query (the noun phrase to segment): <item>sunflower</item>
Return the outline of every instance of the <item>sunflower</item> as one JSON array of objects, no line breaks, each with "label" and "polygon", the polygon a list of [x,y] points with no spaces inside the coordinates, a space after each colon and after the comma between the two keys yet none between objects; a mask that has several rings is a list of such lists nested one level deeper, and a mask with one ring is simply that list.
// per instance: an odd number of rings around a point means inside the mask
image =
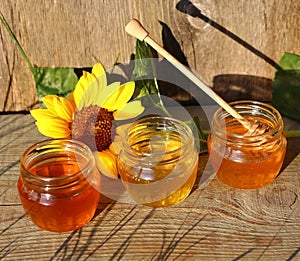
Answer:
[{"label": "sunflower", "polygon": [[128,82],[121,85],[120,82],[115,82],[108,85],[105,71],[102,65],[98,63],[94,65],[91,73],[84,71],[75,88],[68,98],[60,97],[56,95],[48,95],[42,98],[42,101],[46,107],[45,109],[36,109],[29,111],[36,121],[36,125],[40,133],[48,137],[55,138],[72,138],[83,142],[89,146],[93,152],[96,162],[97,167],[103,175],[113,178],[117,178],[118,174],[117,167],[117,155],[120,149],[118,142],[119,137],[118,135],[125,126],[117,126],[116,121],[126,120],[131,119],[139,115],[143,112],[144,108],[139,100],[130,101],[135,89],[135,82]]}]

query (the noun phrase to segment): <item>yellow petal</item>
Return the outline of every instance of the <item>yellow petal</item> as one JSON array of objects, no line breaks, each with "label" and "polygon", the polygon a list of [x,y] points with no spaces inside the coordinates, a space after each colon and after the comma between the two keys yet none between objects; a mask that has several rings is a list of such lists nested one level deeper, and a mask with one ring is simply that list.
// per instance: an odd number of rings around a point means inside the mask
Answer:
[{"label": "yellow petal", "polygon": [[116,134],[117,134],[114,138],[113,142],[110,144],[109,149],[111,151],[115,154],[118,155],[120,153],[122,146],[122,136],[132,124],[133,123],[126,123],[128,124],[123,124],[116,127],[115,130]]},{"label": "yellow petal", "polygon": [[[104,103],[108,100],[111,95],[120,88],[120,82],[114,82],[102,90],[101,94],[100,92],[99,94],[96,101],[96,104],[101,107],[104,108],[108,109],[109,111],[113,111],[109,109],[109,107],[104,107]],[[109,106],[109,104],[107,105]]]},{"label": "yellow petal", "polygon": [[34,119],[36,119],[36,124],[40,133],[44,135],[49,137],[56,138],[70,137],[71,132],[70,131],[69,126],[69,122],[63,119],[58,117],[51,111],[47,109],[34,109],[36,110],[31,110],[30,112]]},{"label": "yellow petal", "polygon": [[123,120],[130,119],[136,117],[141,114],[144,110],[144,108],[139,100],[135,100],[126,104],[120,111],[116,111],[113,115],[115,120]]},{"label": "yellow petal", "polygon": [[57,115],[51,111],[47,109],[33,109],[35,110],[31,110],[30,113],[35,120],[38,121],[42,121],[46,118],[47,119],[52,119],[53,117],[53,119],[57,118]]},{"label": "yellow petal", "polygon": [[97,79],[99,91],[99,95],[107,85],[106,73],[104,68],[103,67],[100,63],[96,63],[98,64],[95,64],[92,70],[92,73]]},{"label": "yellow petal", "polygon": [[78,109],[80,110],[84,107],[86,107],[92,104],[93,104],[94,101],[98,94],[98,89],[97,80],[94,75],[87,72],[83,71],[83,75],[80,78],[77,84],[73,93],[75,102]]},{"label": "yellow petal", "polygon": [[104,69],[102,65],[98,63],[93,66],[92,73],[89,73],[85,71],[84,71],[77,84],[74,91],[74,99],[77,107],[80,111],[83,107],[88,107],[88,106],[93,104],[97,104],[97,100],[105,88],[107,84],[106,74]]},{"label": "yellow petal", "polygon": [[54,111],[55,111],[53,104],[53,101],[56,97],[56,95],[47,95],[45,96],[41,99],[42,101],[49,110]]},{"label": "yellow petal", "polygon": [[37,121],[36,124],[40,133],[48,137],[55,138],[66,138],[70,137],[71,132],[66,121],[59,119],[53,119],[50,121],[45,121],[47,120],[41,121]]},{"label": "yellow petal", "polygon": [[[133,124],[131,123],[126,123],[128,124],[123,124],[116,127],[115,130],[115,131],[117,135],[121,135]],[[117,137],[116,135],[115,139]]]},{"label": "yellow petal", "polygon": [[93,152],[95,159],[96,165],[99,171],[104,175],[110,178],[114,178],[115,180],[118,176],[117,161],[117,156],[110,151],[109,150],[105,150],[105,151],[98,152],[98,151]]},{"label": "yellow petal", "polygon": [[85,90],[85,84],[84,86],[85,79],[84,75],[83,77],[82,75],[77,83],[75,88],[73,92],[73,96],[74,100],[75,103],[77,108],[80,109],[83,107],[79,108],[79,103]]},{"label": "yellow petal", "polygon": [[69,122],[71,122],[73,118],[74,113],[76,108],[72,102],[69,99],[63,98],[61,99],[60,100],[60,104],[59,109],[60,107],[59,115],[64,115],[64,117],[63,118],[67,120]]},{"label": "yellow petal", "polygon": [[91,74],[87,73],[86,77],[87,81],[87,85],[82,97],[83,100],[84,98],[84,106],[86,106],[86,107],[95,103],[96,97],[98,97],[98,84],[97,80],[93,74]]},{"label": "yellow petal", "polygon": [[76,104],[74,98],[74,91],[70,93],[68,99],[72,106],[75,112],[76,107]]},{"label": "yellow petal", "polygon": [[104,68],[100,63],[97,63],[93,66],[92,73],[95,77],[103,76],[101,75],[105,74],[105,72]]},{"label": "yellow petal", "polygon": [[66,98],[57,96],[58,95],[48,95],[44,97],[43,96],[42,100],[48,109],[59,117],[64,119],[68,121],[69,122],[71,122],[73,115],[75,109],[72,103]]},{"label": "yellow petal", "polygon": [[120,153],[122,146],[122,144],[121,137],[117,135],[116,137],[115,135],[114,141],[110,144],[109,149],[110,151],[116,155],[118,155]]},{"label": "yellow petal", "polygon": [[103,105],[104,108],[106,108],[111,111],[118,110],[122,109],[130,99],[132,96],[134,92],[135,88],[135,83],[133,82],[127,82],[119,87],[119,88],[109,95],[109,96]]}]

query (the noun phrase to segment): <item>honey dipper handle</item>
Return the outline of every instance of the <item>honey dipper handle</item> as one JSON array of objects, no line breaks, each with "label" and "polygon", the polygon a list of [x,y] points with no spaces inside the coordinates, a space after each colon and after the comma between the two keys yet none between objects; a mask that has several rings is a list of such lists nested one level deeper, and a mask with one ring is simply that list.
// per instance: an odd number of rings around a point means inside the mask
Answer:
[{"label": "honey dipper handle", "polygon": [[131,35],[142,41],[144,41],[150,45],[154,49],[165,58],[174,66],[193,82],[195,84],[200,88],[210,97],[217,103],[225,110],[240,122],[245,128],[249,129],[252,125],[237,112],[226,102],[216,93],[209,87],[206,85],[198,78],[186,67],[182,64],[162,47],[155,41],[149,36],[149,34],[137,19],[132,19],[125,27],[126,32]]},{"label": "honey dipper handle", "polygon": [[149,34],[138,20],[134,19],[133,19],[125,26],[125,30],[129,35],[133,36],[141,41],[143,41]]}]

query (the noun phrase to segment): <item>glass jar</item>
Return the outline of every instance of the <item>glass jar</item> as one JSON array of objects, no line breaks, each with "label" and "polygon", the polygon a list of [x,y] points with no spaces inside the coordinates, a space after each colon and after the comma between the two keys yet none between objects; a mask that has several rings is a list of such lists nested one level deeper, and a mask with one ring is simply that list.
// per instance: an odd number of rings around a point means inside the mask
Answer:
[{"label": "glass jar", "polygon": [[196,180],[198,167],[198,154],[191,129],[183,122],[178,120],[160,116],[150,116],[141,119],[132,124],[122,137],[122,149],[119,155],[119,172],[122,180],[131,198],[138,203],[153,207],[164,207],[178,203],[185,199],[189,194]]},{"label": "glass jar", "polygon": [[18,182],[18,189],[20,198],[24,209],[34,223],[41,228],[49,231],[60,232],[76,230],[89,222],[92,218],[97,208],[100,196],[99,188],[100,186],[100,176],[95,166],[94,158],[90,149],[84,144],[77,141],[65,139],[49,139],[35,144],[25,150],[20,160],[20,174]]},{"label": "glass jar", "polygon": [[287,142],[283,132],[284,125],[280,114],[274,107],[260,102],[250,101],[239,101],[231,103],[231,106],[240,114],[250,122],[258,121],[266,126],[266,131],[262,133],[252,134],[247,133],[248,130],[229,114],[221,108],[216,111],[213,117],[211,133],[208,139],[208,148],[212,165],[217,174],[217,177],[224,183],[232,187],[244,189],[252,189],[262,187],[273,181],[280,171],[285,155]]}]

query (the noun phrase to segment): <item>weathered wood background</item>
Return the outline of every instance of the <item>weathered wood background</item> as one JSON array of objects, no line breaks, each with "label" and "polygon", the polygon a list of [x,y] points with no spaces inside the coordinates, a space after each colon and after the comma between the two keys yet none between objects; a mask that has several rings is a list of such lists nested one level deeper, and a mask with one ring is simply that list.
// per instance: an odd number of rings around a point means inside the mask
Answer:
[{"label": "weathered wood background", "polygon": [[[91,67],[95,62],[99,61],[109,70],[117,58],[120,63],[128,63],[131,54],[135,52],[135,39],[125,33],[124,28],[131,18],[138,18],[144,25],[155,39],[186,64],[207,83],[227,99],[251,98],[266,101],[271,101],[272,80],[277,62],[285,51],[300,54],[300,0],[256,0],[252,1],[240,0],[193,0],[189,1],[170,0],[166,1],[162,0],[151,1],[145,0],[83,0],[79,1],[69,0],[1,0],[0,10],[13,30],[32,63],[41,67]],[[33,77],[27,65],[6,31],[1,24],[0,29],[0,111],[15,111],[28,110],[36,105],[37,101]],[[166,91],[183,102],[191,97],[172,91]],[[197,11],[193,6],[199,8],[201,12]]]}]

